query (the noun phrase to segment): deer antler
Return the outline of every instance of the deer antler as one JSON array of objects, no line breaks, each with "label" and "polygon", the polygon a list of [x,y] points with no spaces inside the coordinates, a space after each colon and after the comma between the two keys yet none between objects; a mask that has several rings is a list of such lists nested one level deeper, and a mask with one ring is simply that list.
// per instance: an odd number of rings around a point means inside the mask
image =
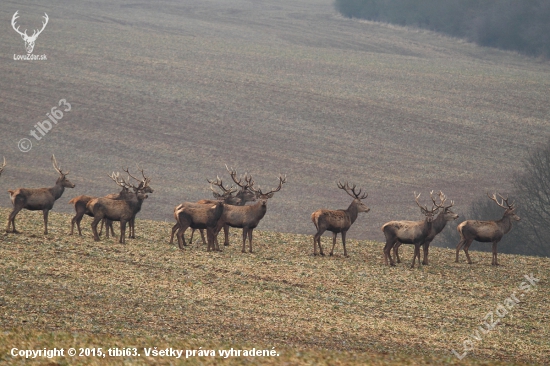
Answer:
[{"label": "deer antler", "polygon": [[[273,189],[271,191],[264,193],[259,186],[257,190],[253,186],[253,185],[248,188],[249,189],[253,192],[258,194],[261,195],[271,195],[281,190],[283,184],[286,183],[286,175],[279,175],[278,180],[279,178],[279,184],[277,188]],[[246,181],[252,181],[252,185],[253,183],[251,176],[250,179]]]},{"label": "deer antler", "polygon": [[212,187],[212,185],[218,186],[224,193],[224,195],[228,195],[233,193],[237,191],[237,188],[236,188],[232,186],[228,188],[224,187],[223,185],[223,181],[221,180],[219,176],[217,176],[215,181],[207,179],[211,186],[211,189],[212,191],[217,193]]},{"label": "deer antler", "polygon": [[[487,192],[487,196],[499,206],[502,208],[507,209],[513,209],[514,207],[515,202],[514,202],[511,204],[508,203],[508,199],[510,198],[505,198],[501,195],[498,193],[493,193],[492,198]],[[496,195],[497,195],[503,200],[499,203],[497,198]],[[506,206],[504,206],[504,204],[505,202]]]},{"label": "deer antler", "polygon": [[[415,201],[420,208],[423,214],[427,216],[431,214],[433,215],[436,212],[442,207],[438,205],[437,205],[433,199],[432,197],[433,204],[432,209],[433,210],[428,210],[427,206],[423,206],[419,203],[418,198],[419,198],[421,194],[419,192],[418,196],[414,191]],[[433,192],[432,190],[431,195]]]},{"label": "deer antler", "polygon": [[[253,184],[254,183],[251,176],[246,173],[239,178],[239,180],[235,179],[237,174],[234,168],[229,168],[226,163],[225,167],[230,174],[233,180],[241,189],[243,191],[250,188]],[[242,184],[243,178],[246,183]]]},{"label": "deer antler", "polygon": [[338,188],[343,189],[346,193],[352,197],[352,198],[361,200],[366,198],[368,197],[368,193],[366,193],[361,196],[360,196],[362,189],[359,189],[359,193],[355,191],[356,185],[354,185],[350,189],[348,182],[346,182],[343,186],[340,180],[337,184]]},{"label": "deer antler", "polygon": [[65,173],[63,173],[57,162],[56,158],[55,157],[53,153],[52,156],[52,161],[54,169],[61,175],[65,176],[69,174],[70,170]]},{"label": "deer antler", "polygon": [[445,206],[445,203],[447,199],[446,194],[445,196],[441,190],[438,194],[440,202],[438,203],[437,204],[433,196],[433,189],[430,193],[430,197],[432,201],[434,206],[436,206],[440,208],[445,208],[447,209],[453,206],[454,205],[454,201],[451,201],[451,203],[449,206]]},{"label": "deer antler", "polygon": [[27,29],[26,28],[24,32],[19,31],[19,26],[16,28],[15,24],[17,19],[19,18],[18,11],[15,11],[17,12],[13,15],[11,23],[14,30],[18,33],[23,37],[27,39],[33,39],[37,38],[40,33],[44,30],[48,22],[49,18],[47,14],[46,14],[42,17],[46,20],[42,22],[43,26],[41,30],[35,30],[33,31],[33,35],[29,37],[26,33]]}]

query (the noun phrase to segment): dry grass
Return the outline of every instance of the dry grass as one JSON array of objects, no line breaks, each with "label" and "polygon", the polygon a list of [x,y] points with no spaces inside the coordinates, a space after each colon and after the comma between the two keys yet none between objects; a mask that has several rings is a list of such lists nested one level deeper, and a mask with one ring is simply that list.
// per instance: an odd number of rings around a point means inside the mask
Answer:
[{"label": "dry grass", "polygon": [[[20,235],[6,234],[0,238],[1,307],[0,362],[19,363],[8,355],[10,348],[77,347],[149,347],[189,349],[225,349],[276,348],[280,357],[257,359],[238,357],[227,361],[232,364],[366,364],[545,364],[550,351],[548,311],[550,260],[524,256],[500,255],[501,267],[490,266],[490,253],[473,253],[474,265],[453,262],[454,251],[434,248],[430,251],[431,265],[412,270],[408,269],[413,250],[408,247],[402,252],[406,262],[392,269],[383,265],[382,243],[349,240],[350,258],[343,258],[340,244],[334,257],[312,257],[312,236],[255,231],[255,254],[241,254],[238,232],[232,231],[230,246],[220,253],[209,253],[194,245],[182,251],[168,244],[169,223],[139,220],[136,229],[138,238],[123,246],[112,239],[94,243],[87,220],[84,237],[68,236],[69,215],[54,213],[50,215],[50,235],[43,236],[40,214],[24,211],[17,218]],[[485,315],[515,291],[525,275],[532,273],[541,280],[535,290],[525,294],[521,301],[482,342],[477,342],[473,351],[461,363],[451,354],[451,349],[461,350],[462,342],[483,322]],[[88,364],[121,363],[171,363],[175,359],[147,358],[143,356],[122,359],[60,358],[52,360],[61,364],[80,362]],[[222,358],[193,358],[195,364],[217,364]],[[2,209],[0,213],[4,218],[9,210]]]}]

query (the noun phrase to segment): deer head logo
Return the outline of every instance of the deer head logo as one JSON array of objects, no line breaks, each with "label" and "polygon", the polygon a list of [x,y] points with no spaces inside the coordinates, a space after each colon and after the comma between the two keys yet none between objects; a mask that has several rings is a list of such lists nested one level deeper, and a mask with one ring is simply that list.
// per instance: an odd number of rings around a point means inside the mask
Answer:
[{"label": "deer head logo", "polygon": [[43,26],[41,30],[34,30],[33,34],[30,36],[27,35],[27,29],[23,32],[19,31],[19,25],[16,29],[16,19],[19,19],[18,11],[12,16],[12,21],[11,23],[13,28],[16,32],[20,34],[25,43],[25,47],[28,54],[32,54],[35,44],[35,42],[39,34],[43,31],[47,24],[49,19],[47,14],[45,13],[44,19]]}]

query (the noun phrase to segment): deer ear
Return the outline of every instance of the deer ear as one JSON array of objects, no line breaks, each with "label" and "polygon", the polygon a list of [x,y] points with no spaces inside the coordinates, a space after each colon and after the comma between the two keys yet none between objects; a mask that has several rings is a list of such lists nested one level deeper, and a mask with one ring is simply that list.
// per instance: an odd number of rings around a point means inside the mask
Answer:
[{"label": "deer ear", "polygon": [[272,198],[274,194],[275,193],[270,193],[266,196],[269,198]]}]

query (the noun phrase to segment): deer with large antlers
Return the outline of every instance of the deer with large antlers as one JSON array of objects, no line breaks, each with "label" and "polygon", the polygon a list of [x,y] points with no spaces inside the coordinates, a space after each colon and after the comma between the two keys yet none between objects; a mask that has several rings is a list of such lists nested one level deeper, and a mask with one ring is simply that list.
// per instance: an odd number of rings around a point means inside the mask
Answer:
[{"label": "deer with large antlers", "polygon": [[357,218],[359,213],[364,212],[368,212],[371,210],[361,201],[367,198],[367,193],[361,195],[361,188],[358,193],[355,191],[356,185],[350,188],[347,182],[344,185],[340,182],[336,185],[354,199],[346,210],[333,210],[321,209],[312,213],[311,218],[317,230],[313,240],[314,248],[314,255],[317,255],[317,246],[319,249],[320,255],[324,256],[323,250],[321,246],[321,236],[327,230],[333,232],[333,243],[330,255],[332,257],[336,243],[337,234],[341,233],[343,247],[344,249],[344,256],[348,257],[345,240],[347,232]]},{"label": "deer with large antlers", "polygon": [[179,248],[183,250],[183,248],[186,244],[183,234],[189,227],[202,230],[206,229],[207,233],[207,251],[215,250],[219,252],[219,247],[214,240],[218,222],[226,206],[224,205],[222,199],[213,204],[205,204],[186,202],[176,207],[175,212],[175,217],[177,221],[177,225],[178,229],[177,236]]},{"label": "deer with large antlers", "polygon": [[3,164],[1,168],[0,166],[0,176],[6,166],[6,161],[4,156],[3,160]]},{"label": "deer with large antlers", "polygon": [[[423,258],[422,265],[428,265],[428,255],[429,247],[430,243],[434,240],[435,236],[439,234],[446,226],[447,222],[452,221],[460,217],[452,211],[451,208],[454,204],[453,200],[449,203],[451,204],[447,206],[445,204],[447,198],[440,190],[439,194],[439,198],[440,202],[436,203],[432,195],[433,191],[430,194],[433,204],[441,208],[442,210],[436,217],[433,221],[431,230],[426,238],[425,238],[423,246]],[[393,248],[393,252],[397,263],[401,263],[399,256],[398,250],[402,243],[398,241]],[[419,221],[418,224],[421,225],[423,221]]]},{"label": "deer with large antlers", "polygon": [[129,189],[133,189],[135,193],[135,197],[129,200],[115,200],[107,198],[96,198],[87,203],[87,208],[93,215],[94,219],[91,225],[95,242],[100,240],[97,228],[98,223],[103,219],[107,219],[111,221],[120,221],[121,229],[120,239],[119,242],[123,244],[125,243],[126,224],[132,220],[141,208],[143,202],[148,196],[137,186],[135,186],[126,181],[117,174],[112,173],[116,181],[121,187],[125,187]]},{"label": "deer with large antlers", "polygon": [[418,256],[419,264],[420,264],[420,247],[424,244],[432,229],[433,221],[433,217],[441,207],[434,202],[431,211],[426,206],[422,206],[418,201],[420,194],[414,193],[416,203],[420,208],[422,213],[425,217],[425,220],[417,222],[418,221],[390,221],[382,226],[382,230],[386,238],[386,244],[384,248],[384,252],[385,264],[388,265],[388,258],[391,266],[396,266],[391,256],[391,250],[397,243],[410,244],[414,244],[415,245],[413,262],[410,268],[414,268],[415,261]]},{"label": "deer with large antlers", "polygon": [[44,21],[41,23],[43,24],[42,29],[38,30],[36,28],[31,36],[26,35],[27,29],[23,32],[19,31],[19,25],[16,29],[16,20],[19,18],[18,11],[17,12],[13,15],[11,23],[14,30],[21,36],[25,43],[25,47],[28,54],[32,53],[34,48],[36,39],[45,28],[48,22],[49,18],[47,14],[43,15]]},{"label": "deer with large antlers", "polygon": [[515,214],[516,207],[513,203],[509,205],[508,199],[497,193],[502,200],[500,203],[494,193],[491,198],[487,192],[487,196],[499,206],[505,210],[502,219],[495,221],[489,221],[467,220],[458,225],[457,229],[460,236],[460,240],[456,248],[456,258],[455,262],[459,262],[459,250],[463,248],[469,264],[472,264],[468,251],[471,244],[474,240],[480,242],[492,242],[492,265],[499,265],[497,258],[497,245],[504,235],[511,230],[513,221],[519,221],[520,217]]},{"label": "deer with large antlers", "polygon": [[49,211],[53,208],[55,201],[60,198],[66,188],[73,188],[76,186],[66,178],[70,171],[64,173],[59,166],[53,154],[52,161],[54,169],[60,174],[54,187],[48,188],[39,188],[35,189],[19,188],[15,190],[8,190],[12,203],[14,207],[9,216],[7,225],[6,232],[18,233],[15,227],[15,217],[23,208],[31,211],[42,210],[43,214],[45,230],[43,234],[48,234],[47,224]]},{"label": "deer with large antlers", "polygon": [[238,206],[226,205],[222,215],[219,221],[215,232],[216,236],[225,225],[236,228],[243,228],[243,241],[242,252],[246,254],[246,240],[248,237],[249,245],[249,252],[252,253],[252,243],[253,231],[258,225],[262,218],[264,217],[267,210],[267,200],[273,197],[274,193],[279,192],[286,180],[286,176],[280,175],[278,187],[273,189],[268,192],[263,192],[259,187],[254,189],[254,183],[251,177],[249,178],[250,182],[248,189],[254,193],[256,198],[256,203],[252,205],[242,206]]}]

